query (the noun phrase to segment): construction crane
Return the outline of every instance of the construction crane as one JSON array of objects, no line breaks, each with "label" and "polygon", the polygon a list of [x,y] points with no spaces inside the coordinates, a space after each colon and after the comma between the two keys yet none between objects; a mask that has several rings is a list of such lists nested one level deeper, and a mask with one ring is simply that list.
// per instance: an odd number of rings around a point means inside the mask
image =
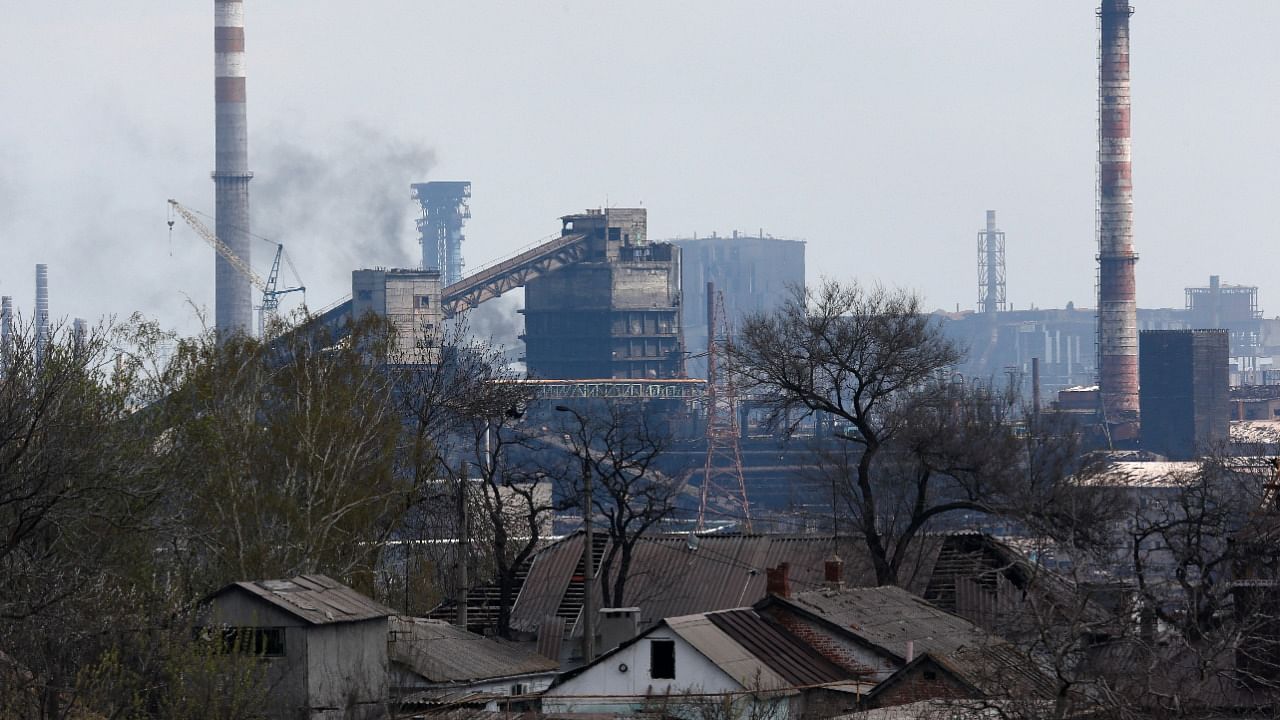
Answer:
[{"label": "construction crane", "polygon": [[[276,251],[269,275],[265,281],[253,270],[251,266],[238,256],[199,219],[195,212],[173,199],[169,199],[168,203],[172,211],[177,213],[199,236],[207,242],[228,262],[239,272],[246,277],[255,288],[262,292],[262,302],[259,308],[259,335],[264,337],[266,330],[266,321],[268,317],[274,317],[278,311],[281,296],[294,292],[303,292],[305,297],[305,287],[301,286],[278,289],[280,263],[285,250],[282,244],[272,242],[276,247]],[[167,222],[171,233],[175,222],[171,217]],[[295,278],[297,274],[294,268]]]}]

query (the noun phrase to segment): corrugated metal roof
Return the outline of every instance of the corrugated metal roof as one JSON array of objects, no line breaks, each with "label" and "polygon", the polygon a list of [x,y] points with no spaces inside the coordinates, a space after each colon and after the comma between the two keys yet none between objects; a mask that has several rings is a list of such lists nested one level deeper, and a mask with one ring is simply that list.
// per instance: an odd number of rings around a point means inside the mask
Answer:
[{"label": "corrugated metal roof", "polygon": [[[762,660],[738,643],[727,633],[716,625],[704,614],[667,618],[665,621],[668,627],[746,689],[765,691],[780,691],[790,687],[790,683]],[[793,689],[786,694],[796,694]]]},{"label": "corrugated metal roof", "polygon": [[260,598],[306,622],[316,625],[360,621],[381,618],[393,615],[394,611],[324,575],[302,575],[289,579],[233,583],[214,593],[211,598],[238,588]]},{"label": "corrugated metal roof", "polygon": [[821,655],[810,646],[774,622],[749,609],[737,609],[706,614],[709,619],[736,642],[765,663],[794,686],[810,686],[850,680],[849,674]]},{"label": "corrugated metal roof", "polygon": [[[641,627],[650,626],[664,618],[747,606],[766,596],[766,569],[789,562],[791,588],[800,591],[824,586],[823,563],[832,555],[832,539],[824,535],[708,535],[693,537],[683,534],[646,537],[636,544],[624,603],[641,607]],[[528,576],[512,610],[511,626],[534,633],[544,618],[555,614],[581,557],[585,540],[580,532],[540,551],[535,557]],[[844,560],[845,582],[855,585],[875,584],[875,576],[863,545],[843,539],[838,553]],[[903,578],[907,587],[923,592],[941,540],[924,543],[925,549],[904,565]],[[603,595],[597,583],[595,607],[603,606]]]},{"label": "corrugated metal roof", "polygon": [[977,687],[991,687],[994,683],[1015,684],[1030,691],[1053,692],[1048,679],[1033,666],[1011,644],[963,618],[950,614],[900,587],[879,587],[798,593],[789,598],[772,600],[803,610],[845,630],[849,634],[905,661],[909,641],[916,656],[927,653],[944,663]]},{"label": "corrugated metal roof", "polygon": [[516,644],[487,638],[439,620],[394,616],[390,624],[389,660],[403,664],[432,683],[464,682],[558,671],[558,662]]}]

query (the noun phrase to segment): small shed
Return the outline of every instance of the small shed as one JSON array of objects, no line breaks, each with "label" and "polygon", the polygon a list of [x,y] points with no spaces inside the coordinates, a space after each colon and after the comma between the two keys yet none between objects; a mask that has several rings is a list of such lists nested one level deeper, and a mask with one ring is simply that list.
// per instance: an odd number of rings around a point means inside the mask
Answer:
[{"label": "small shed", "polygon": [[259,656],[265,662],[273,716],[314,720],[384,718],[389,697],[387,644],[388,618],[394,611],[324,575],[303,575],[289,579],[231,583],[206,598],[202,624],[206,630],[219,632],[236,647]]}]

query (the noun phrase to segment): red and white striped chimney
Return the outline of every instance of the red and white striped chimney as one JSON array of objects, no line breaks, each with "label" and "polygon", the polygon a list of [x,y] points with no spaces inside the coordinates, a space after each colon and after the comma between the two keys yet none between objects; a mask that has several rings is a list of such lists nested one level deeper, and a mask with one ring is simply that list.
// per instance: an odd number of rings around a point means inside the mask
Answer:
[{"label": "red and white striped chimney", "polygon": [[[249,181],[253,175],[248,169],[244,15],[243,0],[215,0],[214,44],[215,48],[215,116],[216,140],[214,181],[216,197],[216,235],[246,263],[250,263]],[[220,335],[252,332],[252,302],[250,281],[219,254],[215,254],[215,326]]]},{"label": "red and white striped chimney", "polygon": [[1102,0],[1100,11],[1098,191],[1099,223],[1098,334],[1099,386],[1104,418],[1120,439],[1136,435],[1139,409],[1138,342],[1135,266],[1137,259],[1133,244],[1133,206],[1131,165],[1129,21],[1133,11],[1127,0]]}]

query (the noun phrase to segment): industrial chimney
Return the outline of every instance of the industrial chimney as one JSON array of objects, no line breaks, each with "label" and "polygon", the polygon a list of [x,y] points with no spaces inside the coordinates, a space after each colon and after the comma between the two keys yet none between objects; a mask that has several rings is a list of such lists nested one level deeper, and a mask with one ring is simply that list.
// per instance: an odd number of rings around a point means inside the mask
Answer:
[{"label": "industrial chimney", "polygon": [[1130,100],[1129,25],[1133,10],[1126,0],[1102,0],[1099,16],[1100,20],[1098,190],[1099,273],[1098,282],[1098,338],[1100,395],[1105,422],[1113,428],[1113,437],[1124,439],[1136,436],[1139,406],[1138,349],[1135,267],[1137,257],[1133,248],[1133,214],[1130,137]]},{"label": "industrial chimney", "polygon": [[36,264],[35,326],[34,351],[37,363],[42,362],[49,340],[49,301],[48,270],[46,264]]},{"label": "industrial chimney", "polygon": [[[245,82],[243,0],[215,0],[215,118],[216,136],[215,169],[212,175],[216,194],[216,234],[245,264],[250,262],[249,182],[253,175],[248,169],[246,93]],[[252,314],[251,286],[248,279],[219,254],[215,254],[215,324],[217,332],[223,336],[251,332]]]},{"label": "industrial chimney", "polygon": [[989,209],[986,213],[986,229],[978,233],[979,311],[990,315],[1007,310],[1005,276],[1005,234],[996,228],[996,211]]},{"label": "industrial chimney", "polygon": [[73,322],[73,337],[74,349],[77,356],[82,355],[85,351],[87,347],[88,335],[88,321],[83,318],[75,318]]}]

